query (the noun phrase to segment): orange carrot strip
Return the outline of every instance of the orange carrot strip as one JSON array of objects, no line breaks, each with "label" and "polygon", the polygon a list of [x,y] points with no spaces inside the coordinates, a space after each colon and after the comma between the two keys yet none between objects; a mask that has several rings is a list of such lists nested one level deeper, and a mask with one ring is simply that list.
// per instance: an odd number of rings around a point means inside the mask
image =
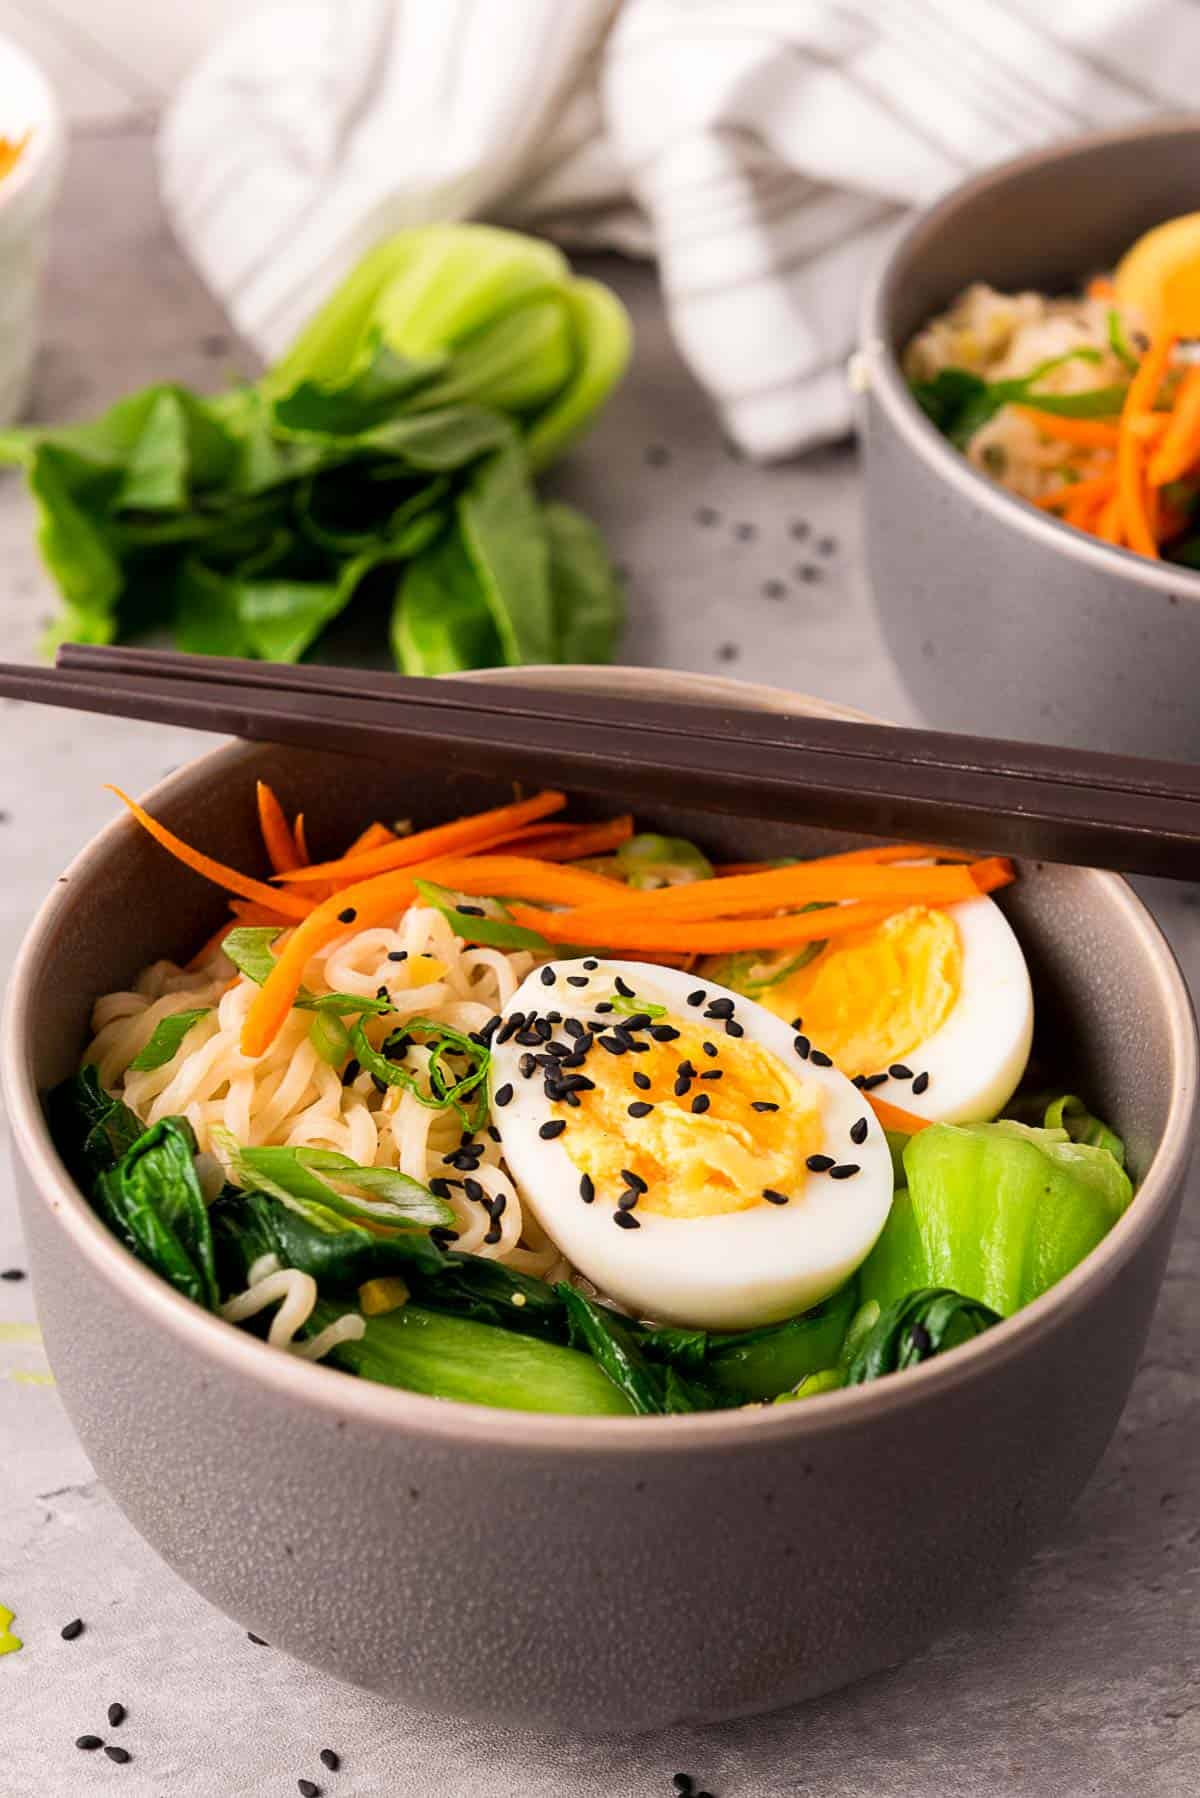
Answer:
[{"label": "orange carrot strip", "polygon": [[594,914],[580,911],[548,912],[516,903],[509,907],[513,920],[554,942],[594,946],[639,952],[660,951],[712,955],[746,949],[786,948],[839,935],[859,927],[877,924],[900,908],[895,900],[841,906],[818,912],[781,917],[697,923],[612,912],[598,931]]},{"label": "orange carrot strip", "polygon": [[374,821],[364,829],[343,853],[342,860],[347,860],[399,840],[398,834],[380,821]]},{"label": "orange carrot strip", "polygon": [[[838,852],[803,861],[804,867],[821,866],[853,865],[857,863],[883,865],[898,861],[937,860],[955,862],[969,862],[975,859],[973,852],[936,845],[913,843],[891,843]],[[752,862],[715,864],[714,872],[719,878],[769,872],[778,868],[779,862]]]},{"label": "orange carrot strip", "polygon": [[1096,522],[1096,534],[1103,540],[1120,546],[1124,540],[1123,534],[1121,497],[1119,492],[1115,492],[1102,508]]},{"label": "orange carrot strip", "polygon": [[1085,447],[1116,447],[1119,439],[1118,424],[1101,420],[1072,418],[1040,411],[1035,406],[1018,405],[1013,409],[1035,423],[1044,436]]},{"label": "orange carrot strip", "polygon": [[1132,428],[1135,420],[1150,411],[1168,366],[1175,340],[1171,332],[1164,332],[1153,340],[1130,383],[1121,416],[1118,446],[1118,488],[1123,535],[1130,548],[1151,558],[1158,559],[1158,547],[1147,512],[1143,445]]},{"label": "orange carrot strip", "polygon": [[1161,486],[1179,479],[1191,469],[1200,457],[1200,365],[1192,365],[1186,372],[1177,392],[1173,409],[1165,432],[1150,463],[1149,478],[1152,485]]},{"label": "orange carrot strip", "polygon": [[969,871],[979,893],[987,894],[1011,883],[1015,877],[1015,870],[1011,858],[998,856],[974,862],[970,866]]},{"label": "orange carrot strip", "polygon": [[244,875],[184,843],[120,789],[111,785],[107,787],[126,805],[136,820],[160,845],[193,870],[228,891],[297,919],[305,918],[312,909],[311,902]]},{"label": "orange carrot strip", "polygon": [[501,898],[508,896],[554,904],[611,908],[625,900],[629,890],[620,882],[570,866],[507,854],[442,859],[418,866],[412,871],[422,878],[473,896]]},{"label": "orange carrot strip", "polygon": [[234,899],[229,902],[230,909],[239,924],[249,926],[262,926],[273,925],[282,930],[293,928],[294,920],[284,915],[276,908],[270,908],[247,901]]},{"label": "orange carrot strip", "polygon": [[303,812],[296,814],[293,826],[293,834],[300,860],[300,865],[307,865],[311,859],[308,848],[305,829],[305,818]]},{"label": "orange carrot strip", "polygon": [[1086,480],[1061,485],[1034,500],[1033,504],[1040,509],[1054,510],[1061,506],[1075,505],[1078,501],[1109,497],[1116,487],[1116,475],[1114,470]]},{"label": "orange carrot strip", "polygon": [[632,815],[627,815],[600,823],[580,826],[570,830],[556,831],[541,838],[524,835],[505,844],[506,852],[518,854],[529,853],[541,859],[559,862],[576,860],[606,854],[633,836],[634,822]]},{"label": "orange carrot strip", "polygon": [[1089,280],[1086,291],[1088,297],[1094,299],[1112,299],[1114,292],[1113,281],[1107,276],[1098,275]]},{"label": "orange carrot strip", "polygon": [[474,852],[485,842],[494,842],[498,833],[514,830],[561,808],[567,803],[561,792],[547,791],[528,799],[418,832],[357,856],[348,856],[292,872],[283,879],[299,882],[339,880],[343,877],[355,882],[401,867],[447,855],[459,855]]},{"label": "orange carrot strip", "polygon": [[292,870],[301,865],[293,834],[279,801],[271,787],[262,781],[257,781],[256,788],[259,821],[265,847],[274,872],[278,873]]},{"label": "orange carrot strip", "polygon": [[931,1120],[918,1116],[879,1097],[874,1092],[869,1092],[864,1095],[874,1111],[880,1124],[884,1129],[910,1135],[929,1126]]},{"label": "orange carrot strip", "polygon": [[811,903],[886,898],[900,904],[950,904],[975,897],[978,889],[972,877],[971,864],[935,867],[924,864],[881,866],[861,863],[822,865],[804,863],[762,874],[706,881],[643,893],[623,889],[619,902],[603,902],[587,905],[588,915],[605,924],[610,917],[645,916],[674,923],[705,922],[735,915],[757,915]]}]

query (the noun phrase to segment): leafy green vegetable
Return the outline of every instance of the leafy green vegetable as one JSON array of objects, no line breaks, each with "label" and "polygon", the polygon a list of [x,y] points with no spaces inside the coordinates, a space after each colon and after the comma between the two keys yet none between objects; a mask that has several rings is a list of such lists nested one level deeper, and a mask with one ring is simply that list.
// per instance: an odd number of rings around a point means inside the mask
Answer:
[{"label": "leafy green vegetable", "polygon": [[836,1360],[854,1310],[856,1287],[853,1279],[819,1305],[782,1323],[729,1334],[674,1329],[669,1327],[641,1328],[638,1345],[650,1359],[667,1361],[708,1388],[715,1404],[742,1403],[772,1399]]},{"label": "leafy green vegetable", "polygon": [[1120,412],[1126,392],[1125,386],[1111,386],[1068,394],[1038,392],[1037,383],[1052,371],[1071,361],[1099,362],[1101,352],[1085,346],[1042,361],[1025,376],[988,383],[972,371],[956,367],[943,368],[933,379],[910,384],[914,399],[938,429],[961,449],[1005,404],[1020,403],[1060,416],[1105,418]]},{"label": "leafy green vegetable", "polygon": [[861,1293],[886,1308],[914,1289],[946,1286],[1008,1316],[1056,1283],[1093,1249],[1128,1206],[1133,1188],[1117,1157],[1105,1147],[1072,1140],[1065,1129],[1035,1129],[1009,1119],[993,1123],[931,1126],[911,1137],[903,1155],[909,1190],[896,1192],[885,1228],[860,1272]]},{"label": "leafy green vegetable", "polygon": [[[867,1339],[880,1317],[880,1307],[876,1301],[870,1300],[860,1306],[851,1319],[834,1361],[805,1374],[791,1389],[777,1394],[773,1402],[782,1403],[810,1397],[846,1386],[849,1367],[860,1347]],[[848,1290],[853,1293],[857,1284],[852,1281]]]},{"label": "leafy green vegetable", "polygon": [[130,1070],[137,1072],[154,1070],[164,1065],[172,1059],[193,1027],[212,1012],[211,1006],[176,1012],[160,1020],[146,1044],[129,1064]]},{"label": "leafy green vegetable", "polygon": [[210,1221],[194,1167],[195,1139],[185,1120],[166,1118],[143,1132],[114,1165],[98,1175],[93,1192],[95,1206],[125,1247],[179,1291],[207,1309],[215,1309],[218,1301]]},{"label": "leafy green vegetable", "polygon": [[641,833],[630,838],[620,845],[616,853],[618,875],[636,890],[649,890],[713,878],[713,868],[707,857],[693,844],[687,840],[649,833]]},{"label": "leafy green vegetable", "polygon": [[[488,1046],[449,1026],[420,1016],[407,1018],[402,1026],[389,1034],[378,1051],[370,1042],[360,1020],[352,1027],[351,1038],[355,1056],[366,1071],[385,1084],[403,1087],[430,1109],[454,1109],[467,1129],[482,1130],[488,1116],[487,1079],[491,1058]],[[428,1061],[422,1073],[401,1065],[409,1049],[415,1042],[428,1051]]]},{"label": "leafy green vegetable", "polygon": [[48,1123],[58,1152],[77,1183],[87,1192],[96,1176],[114,1165],[143,1133],[143,1124],[131,1110],[101,1087],[96,1066],[89,1064],[51,1090],[46,1102]]},{"label": "leafy green vegetable", "polygon": [[1089,1112],[1081,1099],[1075,1095],[1042,1093],[1029,1096],[1013,1103],[1010,1108],[1012,1117],[1017,1121],[1029,1124],[1040,1124],[1046,1131],[1065,1131],[1071,1140],[1107,1150],[1122,1169],[1126,1163],[1123,1140],[1108,1126]]},{"label": "leafy green vegetable", "polygon": [[[410,1302],[387,1314],[366,1319],[363,1338],[337,1346],[326,1359],[361,1377],[431,1396],[515,1410],[586,1415],[629,1415],[632,1407],[618,1388],[589,1356],[530,1335],[518,1334],[467,1318],[430,1310]],[[307,1328],[314,1334],[345,1313],[339,1306],[323,1301],[317,1305]]]},{"label": "leafy green vegetable", "polygon": [[[232,1177],[241,1187],[262,1189],[288,1205],[294,1200],[309,1201],[340,1218],[395,1229],[454,1225],[453,1209],[417,1181],[395,1169],[360,1166],[350,1158],[332,1150],[289,1146],[243,1147],[225,1130],[219,1127],[212,1132],[214,1145],[225,1157]],[[341,1193],[320,1177],[324,1172],[355,1189],[353,1194]]]},{"label": "leafy green vegetable", "polygon": [[673,1363],[657,1364],[646,1357],[635,1322],[592,1300],[567,1283],[559,1283],[554,1289],[566,1308],[571,1342],[590,1355],[637,1415],[672,1414],[710,1408],[711,1401],[706,1393],[681,1375]]},{"label": "leafy green vegetable", "polygon": [[476,943],[508,949],[525,949],[543,953],[552,951],[554,946],[534,931],[516,924],[500,901],[470,901],[483,915],[464,911],[457,896],[447,888],[419,878],[414,880],[414,886],[426,903],[441,912],[459,936]]},{"label": "leafy green vegetable", "polygon": [[531,480],[586,424],[625,368],[629,327],[618,301],[593,283],[577,281],[551,246],[480,226],[438,226],[398,234],[365,257],[277,365],[258,381],[206,398],[165,382],[129,396],[92,422],[0,433],[0,459],[24,467],[35,504],[39,546],[66,606],[50,637],[101,643],[165,627],[188,651],[292,662],[307,654],[351,603],[390,613],[393,652],[409,672],[440,672],[492,663],[610,658],[622,607],[599,534],[568,507],[541,507]]},{"label": "leafy green vegetable", "polygon": [[[257,984],[263,985],[275,966],[275,958],[271,946],[280,934],[280,926],[264,927],[240,927],[228,933],[222,943],[222,951],[239,971]],[[295,1009],[339,1016],[354,1014],[365,1015],[382,1015],[390,1009],[390,1001],[384,998],[337,991],[315,995],[302,988],[293,1004]]]},{"label": "leafy green vegetable", "polygon": [[949,1289],[932,1287],[910,1292],[885,1309],[851,1358],[845,1374],[845,1384],[853,1386],[911,1367],[956,1347],[1003,1320],[999,1314],[988,1306]]}]

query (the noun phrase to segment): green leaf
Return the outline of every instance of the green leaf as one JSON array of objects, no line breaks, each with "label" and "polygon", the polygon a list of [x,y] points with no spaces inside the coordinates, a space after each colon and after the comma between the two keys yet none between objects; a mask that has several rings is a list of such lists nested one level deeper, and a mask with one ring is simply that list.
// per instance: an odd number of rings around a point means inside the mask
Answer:
[{"label": "green leaf", "polygon": [[[260,1188],[286,1203],[297,1200],[315,1204],[339,1218],[396,1229],[446,1227],[456,1222],[452,1208],[419,1183],[395,1169],[367,1168],[334,1151],[287,1146],[249,1147],[239,1146],[225,1131],[215,1140],[238,1184],[250,1189]],[[319,1176],[327,1172],[356,1190],[352,1195],[340,1192]]]},{"label": "green leaf", "polygon": [[987,1305],[949,1289],[933,1287],[907,1293],[884,1311],[851,1358],[845,1373],[845,1384],[853,1386],[914,1366],[957,1347],[1002,1321],[1001,1316]]},{"label": "green leaf", "polygon": [[435,883],[417,878],[413,881],[417,891],[425,902],[443,914],[457,935],[471,942],[507,949],[526,949],[538,953],[553,953],[553,946],[536,932],[516,924],[499,901],[490,901],[491,910],[479,916],[461,909],[462,901],[451,891]]},{"label": "green leaf", "polygon": [[211,1014],[211,1006],[173,1013],[159,1021],[147,1043],[129,1065],[130,1071],[138,1072],[155,1070],[173,1059],[188,1034],[195,1025]]},{"label": "green leaf", "polygon": [[37,513],[37,541],[44,562],[73,611],[73,624],[79,628],[78,640],[97,643],[111,642],[114,610],[122,585],[122,570],[100,523],[72,494],[74,467],[68,453],[46,443],[35,451],[28,478]]},{"label": "green leaf", "polygon": [[625,373],[630,355],[632,334],[629,316],[618,297],[602,284],[589,280],[572,280],[562,292],[569,311],[576,351],[573,373],[564,390],[529,424],[526,442],[530,465],[537,473],[549,466],[584,430]]},{"label": "green leaf", "polygon": [[252,655],[253,646],[240,618],[237,584],[190,557],[179,563],[174,582],[174,615],[177,646],[186,653],[219,655],[240,658]]},{"label": "green leaf", "polygon": [[497,664],[502,658],[500,639],[480,581],[463,545],[460,530],[456,525],[445,531],[408,564],[397,587],[391,623],[391,646],[397,666],[408,674],[430,676]]},{"label": "green leaf", "polygon": [[643,1330],[638,1344],[649,1358],[669,1361],[683,1373],[701,1379],[715,1404],[734,1404],[768,1400],[795,1387],[799,1381],[836,1361],[855,1307],[856,1284],[853,1279],[816,1307],[781,1323],[735,1333],[713,1333],[657,1327]]},{"label": "green leaf", "polygon": [[389,419],[445,369],[447,357],[437,354],[414,359],[401,355],[382,341],[377,332],[365,360],[342,381],[325,385],[307,379],[274,401],[273,414],[276,425],[288,432],[324,436],[358,436]]},{"label": "green leaf", "polygon": [[264,660],[294,664],[345,604],[337,583],[277,580],[239,582],[237,592],[238,616],[254,654]]},{"label": "green leaf", "polygon": [[657,1365],[644,1355],[634,1322],[593,1301],[571,1285],[562,1282],[554,1288],[566,1308],[572,1343],[590,1355],[637,1415],[657,1415],[709,1408],[710,1402],[702,1390],[682,1377],[674,1367]]},{"label": "green leaf", "polygon": [[506,664],[552,662],[555,656],[555,633],[549,581],[549,557],[545,533],[524,457],[514,440],[473,469],[458,504],[458,519],[464,546],[492,616]]},{"label": "green leaf", "polygon": [[1077,1096],[1067,1094],[1054,1099],[1047,1105],[1042,1124],[1046,1130],[1065,1129],[1072,1141],[1107,1151],[1122,1169],[1125,1164],[1124,1142],[1103,1121],[1093,1116]]},{"label": "green leaf", "polygon": [[558,661],[569,663],[610,663],[624,619],[624,594],[611,563],[602,536],[594,524],[575,509],[562,503],[544,505],[542,515],[549,557],[549,575]]},{"label": "green leaf", "polygon": [[935,426],[959,447],[964,449],[974,435],[1007,403],[1022,403],[1064,416],[1105,417],[1120,412],[1126,388],[1110,387],[1066,395],[1037,393],[1036,383],[1064,364],[1075,361],[1099,362],[1101,352],[1085,346],[1044,360],[1023,377],[988,383],[972,371],[953,367],[942,369],[932,380],[910,384],[913,397]]},{"label": "green leaf", "polygon": [[261,986],[274,969],[276,959],[271,946],[279,936],[283,927],[277,926],[262,927],[242,926],[231,931],[223,938],[222,951],[239,972]]},{"label": "green leaf", "polygon": [[215,1309],[218,1301],[211,1231],[206,1207],[194,1167],[195,1140],[184,1120],[167,1118],[147,1129],[112,1167],[98,1176],[94,1194],[95,1206],[127,1248],[185,1296],[208,1309]]},{"label": "green leaf", "polygon": [[513,428],[503,416],[474,407],[460,406],[437,411],[399,416],[369,431],[358,440],[359,447],[400,461],[417,472],[443,473],[464,469],[488,455],[515,444]]},{"label": "green leaf", "polygon": [[129,1108],[101,1087],[96,1066],[89,1064],[54,1088],[46,1100],[49,1126],[57,1150],[77,1183],[87,1191],[96,1175],[112,1167],[143,1133],[143,1124]]}]

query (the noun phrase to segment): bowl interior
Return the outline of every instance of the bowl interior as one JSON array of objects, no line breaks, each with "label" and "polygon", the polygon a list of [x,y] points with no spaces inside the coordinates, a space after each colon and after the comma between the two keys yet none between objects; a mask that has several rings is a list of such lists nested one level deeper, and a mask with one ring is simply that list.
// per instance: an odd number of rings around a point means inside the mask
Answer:
[{"label": "bowl interior", "polygon": [[[1039,999],[1036,1056],[1050,1082],[1079,1090],[1122,1130],[1135,1174],[1143,1174],[1164,1132],[1182,1074],[1180,1020],[1188,1006],[1176,968],[1149,917],[1122,881],[1092,871],[1038,865],[1000,897],[1026,949]],[[93,999],[129,983],[148,962],[163,956],[183,961],[226,914],[218,892],[163,853],[130,821],[122,821],[99,839],[61,881],[58,902],[44,914],[21,1007],[27,1030],[13,1075],[44,1091],[72,1071],[86,1038]],[[315,855],[333,854],[370,818],[411,818],[417,827],[512,798],[512,787],[489,776],[442,772],[417,750],[397,752],[386,767],[348,757],[262,745],[231,745],[193,763],[156,789],[152,808],[170,827],[229,863],[267,875],[255,822],[254,779],[268,779],[292,809],[303,808]],[[642,809],[633,781],[628,788],[572,801],[578,815],[600,815],[629,806],[643,826],[697,839],[719,860],[824,852],[856,840],[839,834],[695,813],[685,807]]]},{"label": "bowl interior", "polygon": [[897,249],[880,291],[874,331],[897,353],[928,319],[945,308],[970,282],[981,281],[1003,290],[1076,291],[1089,275],[1109,268],[1141,233],[1171,216],[1196,209],[1200,182],[1200,123],[1170,121],[1047,150],[991,172],[957,190],[918,221]]}]

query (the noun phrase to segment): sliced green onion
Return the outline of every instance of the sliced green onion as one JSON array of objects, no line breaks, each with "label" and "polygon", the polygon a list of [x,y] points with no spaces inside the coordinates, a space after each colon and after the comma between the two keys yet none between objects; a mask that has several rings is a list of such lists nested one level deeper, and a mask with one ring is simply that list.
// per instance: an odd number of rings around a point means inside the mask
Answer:
[{"label": "sliced green onion", "polygon": [[352,1051],[350,1032],[335,1013],[319,1011],[313,1015],[308,1032],[308,1038],[316,1052],[327,1064],[336,1069],[343,1067],[350,1058]]}]

